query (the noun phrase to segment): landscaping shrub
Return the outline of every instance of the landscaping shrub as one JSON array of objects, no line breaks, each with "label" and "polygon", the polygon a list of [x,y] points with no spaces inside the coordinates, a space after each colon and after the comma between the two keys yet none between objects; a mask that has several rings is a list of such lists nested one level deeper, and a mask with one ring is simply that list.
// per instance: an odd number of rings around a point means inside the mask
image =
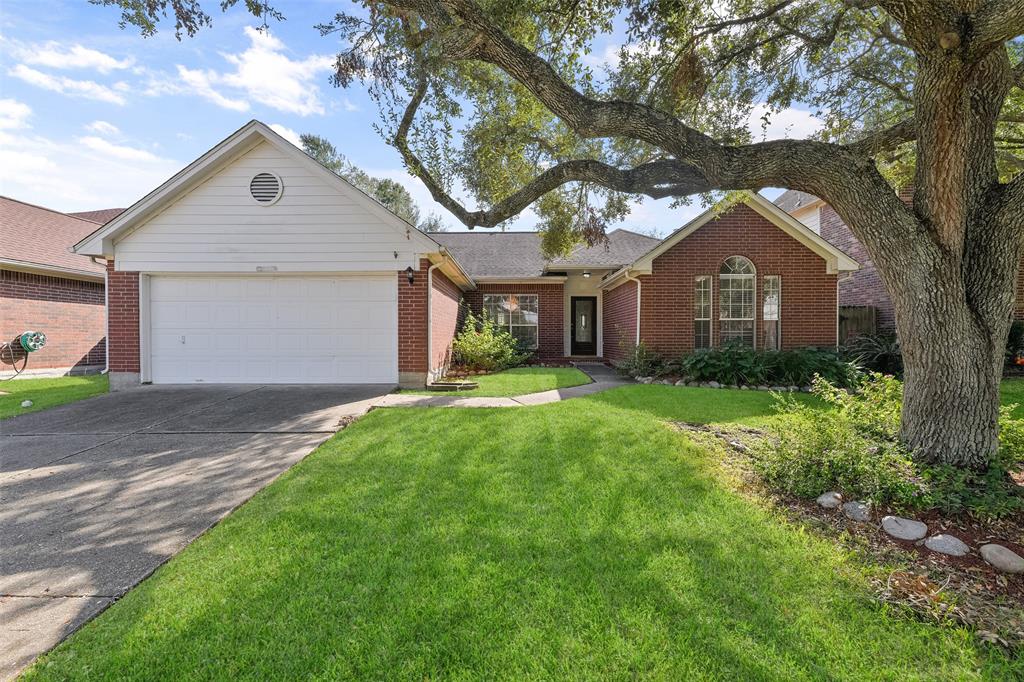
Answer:
[{"label": "landscaping shrub", "polygon": [[664,358],[647,347],[644,343],[640,342],[631,347],[626,357],[622,360],[614,363],[615,368],[624,374],[634,377],[657,377],[668,373],[672,369]]},{"label": "landscaping shrub", "polygon": [[996,518],[1024,512],[1024,497],[1007,473],[1024,467],[1024,420],[1011,418],[1012,407],[1000,410],[1000,451],[987,471],[969,471],[949,466],[931,466],[918,463],[898,441],[902,384],[893,377],[871,372],[854,391],[847,391],[819,377],[813,384],[813,393],[828,405],[825,410],[782,396],[777,397],[781,419],[773,425],[771,436],[759,442],[753,450],[753,467],[769,485],[798,496],[810,498],[835,489],[850,499],[864,499],[905,509],[938,509],[946,513],[968,512],[983,518]]},{"label": "landscaping shrub", "polygon": [[815,376],[821,376],[842,387],[855,386],[861,373],[855,365],[840,358],[836,352],[811,348],[781,351],[770,351],[756,350],[739,343],[728,343],[718,348],[700,349],[684,356],[677,361],[678,372],[691,381],[713,381],[727,385],[749,384],[754,385],[810,385]]},{"label": "landscaping shrub", "polygon": [[867,370],[900,377],[903,373],[903,364],[900,344],[897,335],[875,334],[858,336],[847,341],[841,352],[843,358],[856,364]]},{"label": "landscaping shrub", "polygon": [[461,330],[453,342],[453,356],[456,364],[469,369],[491,371],[498,371],[523,364],[532,355],[529,351],[522,349],[517,341],[507,330],[497,327],[486,314],[478,318],[472,312],[468,312]]}]

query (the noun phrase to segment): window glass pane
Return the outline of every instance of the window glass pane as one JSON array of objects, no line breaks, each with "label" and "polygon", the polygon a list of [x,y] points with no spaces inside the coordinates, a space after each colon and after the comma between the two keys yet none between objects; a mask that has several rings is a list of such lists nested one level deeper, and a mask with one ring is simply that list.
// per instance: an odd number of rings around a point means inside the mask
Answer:
[{"label": "window glass pane", "polygon": [[764,291],[763,318],[766,320],[778,320],[780,312],[780,280],[779,276],[766,276],[764,279]]},{"label": "window glass pane", "polygon": [[753,348],[754,343],[753,330],[753,320],[721,320],[720,340],[722,344],[738,341]]},{"label": "window glass pane", "polygon": [[694,320],[694,348],[711,348],[711,343],[710,333],[711,331],[711,320]]},{"label": "window glass pane", "polygon": [[702,276],[695,279],[694,312],[694,319],[711,319],[711,276]]},{"label": "window glass pane", "polygon": [[509,309],[509,297],[506,295],[484,295],[484,311],[490,319],[500,326],[508,326],[510,318]]},{"label": "window glass pane", "polygon": [[767,350],[780,350],[779,320],[766,320],[764,323],[764,342],[763,347]]},{"label": "window glass pane", "polygon": [[522,324],[536,325],[538,321],[538,299],[537,295],[511,295],[510,299],[511,323],[515,325]]},{"label": "window glass pane", "polygon": [[537,349],[537,326],[514,326],[510,327],[512,335],[523,344],[526,348]]}]

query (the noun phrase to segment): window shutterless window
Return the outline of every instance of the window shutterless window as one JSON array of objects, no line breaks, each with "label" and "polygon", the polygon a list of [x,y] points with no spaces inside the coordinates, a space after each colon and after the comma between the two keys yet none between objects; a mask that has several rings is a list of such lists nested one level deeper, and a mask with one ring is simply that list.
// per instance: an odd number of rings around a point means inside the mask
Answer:
[{"label": "window shutterless window", "polygon": [[720,269],[720,342],[724,344],[735,340],[750,347],[754,347],[755,271],[753,264],[746,258],[741,256],[732,256],[725,260]]},{"label": "window shutterless window", "polygon": [[712,344],[711,337],[712,297],[712,279],[710,275],[695,277],[694,300],[694,348],[710,348]]},{"label": "window shutterless window", "polygon": [[781,346],[781,277],[777,275],[764,276],[763,285],[763,348],[770,350],[779,350]]},{"label": "window shutterless window", "polygon": [[534,294],[484,294],[483,299],[483,310],[487,315],[497,326],[505,328],[528,349],[536,349],[538,345],[538,296]]}]

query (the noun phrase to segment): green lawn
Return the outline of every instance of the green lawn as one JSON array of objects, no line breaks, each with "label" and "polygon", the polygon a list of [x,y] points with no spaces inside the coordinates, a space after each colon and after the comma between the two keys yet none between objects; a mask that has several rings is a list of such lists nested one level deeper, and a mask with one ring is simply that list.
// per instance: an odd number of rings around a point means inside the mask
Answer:
[{"label": "green lawn", "polygon": [[1016,418],[1024,418],[1024,378],[1015,378],[1013,379],[1004,379],[1001,385],[1001,401],[1003,405],[1016,404],[1017,406],[1013,413]]},{"label": "green lawn", "polygon": [[713,455],[661,420],[764,422],[772,399],[766,393],[632,385],[593,396],[531,408],[479,410],[378,409],[338,434],[28,671],[27,679],[481,679],[952,680],[1021,678],[1024,662],[1009,659],[963,630],[916,620],[872,601],[866,571],[850,554],[729,490]]},{"label": "green lawn", "polygon": [[[17,415],[41,410],[108,392],[108,377],[104,375],[91,375],[51,378],[27,379],[16,379],[0,382],[0,419],[4,419]],[[33,406],[23,409],[20,404],[25,400],[33,400]]]},{"label": "green lawn", "polygon": [[[591,379],[583,372],[573,367],[520,367],[492,374],[472,377],[468,379],[479,383],[479,387],[471,390],[457,391],[458,396],[495,397],[514,396],[575,386],[590,383]],[[438,395],[438,392],[422,390],[411,390],[406,392]]]}]

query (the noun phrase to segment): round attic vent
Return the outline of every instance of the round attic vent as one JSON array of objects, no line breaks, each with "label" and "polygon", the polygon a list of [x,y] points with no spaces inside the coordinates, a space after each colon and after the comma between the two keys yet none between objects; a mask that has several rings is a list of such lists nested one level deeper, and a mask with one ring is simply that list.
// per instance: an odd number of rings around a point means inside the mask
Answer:
[{"label": "round attic vent", "polygon": [[251,196],[259,203],[263,205],[269,205],[275,203],[281,196],[283,188],[280,178],[275,174],[267,172],[261,172],[253,177],[249,187]]}]

